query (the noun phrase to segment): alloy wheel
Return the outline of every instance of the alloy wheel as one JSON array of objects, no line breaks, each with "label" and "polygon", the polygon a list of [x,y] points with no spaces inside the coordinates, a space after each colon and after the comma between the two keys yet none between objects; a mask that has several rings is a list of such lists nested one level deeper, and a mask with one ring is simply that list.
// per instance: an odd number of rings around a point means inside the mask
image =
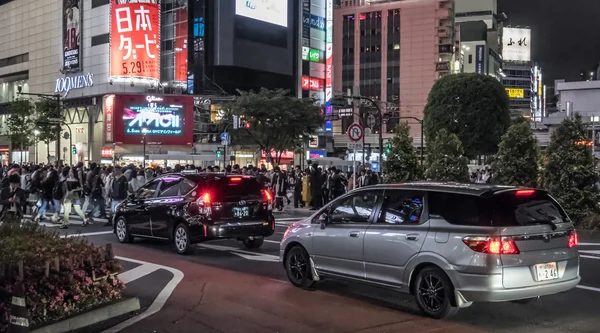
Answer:
[{"label": "alloy wheel", "polygon": [[288,268],[293,277],[296,281],[301,282],[307,274],[307,270],[308,264],[307,266],[306,258],[300,253],[293,253],[288,263]]},{"label": "alloy wheel", "polygon": [[177,248],[180,252],[185,252],[185,251],[187,247],[187,234],[183,227],[179,227],[176,232],[175,237],[175,244]]},{"label": "alloy wheel", "polygon": [[126,240],[126,228],[124,220],[120,219],[117,223],[116,230],[118,239],[122,242]]},{"label": "alloy wheel", "polygon": [[444,283],[438,276],[431,274],[423,276],[420,282],[418,288],[418,296],[422,302],[430,311],[435,312],[440,311],[444,305],[446,301],[446,294],[444,288]]}]

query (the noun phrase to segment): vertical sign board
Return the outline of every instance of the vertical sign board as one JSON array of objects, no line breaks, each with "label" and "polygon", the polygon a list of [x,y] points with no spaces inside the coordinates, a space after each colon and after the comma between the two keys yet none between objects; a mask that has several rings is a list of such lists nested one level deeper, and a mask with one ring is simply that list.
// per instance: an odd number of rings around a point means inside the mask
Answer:
[{"label": "vertical sign board", "polygon": [[[188,78],[188,94],[200,94],[204,92],[205,54],[205,29],[206,25],[205,18],[205,0],[190,0],[188,3],[191,8],[192,14],[192,20],[193,41],[192,46],[189,47],[189,71],[191,72]],[[195,77],[199,78],[195,81]]]},{"label": "vertical sign board", "polygon": [[83,11],[82,4],[82,0],[63,0],[63,65],[62,67],[63,71],[78,71],[82,69],[81,64],[81,28]]},{"label": "vertical sign board", "polygon": [[145,0],[145,2],[127,2],[123,0],[110,0],[111,7],[110,42],[110,77],[115,78],[160,80],[160,8],[157,0]]},{"label": "vertical sign board", "polygon": [[104,129],[105,135],[104,135],[106,143],[114,143],[114,105],[115,95],[105,95],[104,98],[104,104],[103,102],[104,110]]},{"label": "vertical sign board", "polygon": [[486,74],[485,67],[485,45],[477,45],[476,48],[476,60],[475,64],[476,68],[476,73],[481,74]]},{"label": "vertical sign board", "polygon": [[182,82],[187,82],[188,62],[188,8],[180,8],[175,11],[175,30],[174,28],[175,39],[174,76],[175,81]]},{"label": "vertical sign board", "polygon": [[[332,62],[333,60],[332,56],[333,54],[333,0],[326,0],[326,25],[325,29],[326,37],[326,43],[325,66],[326,70],[325,77],[325,99],[326,115],[331,115],[332,111],[331,101],[333,92],[332,84],[333,82],[332,78],[333,74]],[[331,121],[326,121],[325,128],[325,132],[332,132],[333,130]]]}]

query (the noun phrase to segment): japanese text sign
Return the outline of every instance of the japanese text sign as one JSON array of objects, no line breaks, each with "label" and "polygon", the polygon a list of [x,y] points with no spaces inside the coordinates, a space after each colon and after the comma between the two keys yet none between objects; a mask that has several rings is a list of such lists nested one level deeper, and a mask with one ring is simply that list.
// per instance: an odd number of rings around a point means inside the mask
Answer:
[{"label": "japanese text sign", "polygon": [[160,79],[160,9],[158,4],[151,2],[130,3],[118,4],[123,1],[111,0],[111,27],[110,36],[111,40],[110,51],[110,77]]}]

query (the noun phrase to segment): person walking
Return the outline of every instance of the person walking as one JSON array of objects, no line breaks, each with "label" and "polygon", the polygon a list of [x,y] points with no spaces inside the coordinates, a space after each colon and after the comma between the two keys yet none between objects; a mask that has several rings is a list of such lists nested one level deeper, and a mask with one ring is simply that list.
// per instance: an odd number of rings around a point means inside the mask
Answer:
[{"label": "person walking", "polygon": [[54,186],[52,193],[52,197],[54,205],[54,213],[51,219],[52,223],[60,223],[59,218],[65,195],[65,188],[66,176],[63,175],[64,169],[60,174],[57,172],[58,179]]},{"label": "person walking", "polygon": [[122,174],[122,170],[120,166],[115,166],[113,173],[114,173],[114,178],[112,182],[111,190],[110,194],[111,200],[111,217],[105,226],[113,226],[114,215],[116,211],[116,207],[127,198],[128,194],[128,183],[126,177]]},{"label": "person walking", "polygon": [[49,206],[53,205],[53,200],[52,196],[53,190],[55,185],[58,180],[58,174],[53,168],[47,171],[45,179],[42,180],[40,188],[41,190],[40,196],[42,204],[37,214],[34,219],[35,222],[39,222],[45,220],[45,212]]},{"label": "person walking", "polygon": [[24,190],[20,188],[20,176],[15,173],[6,177],[9,184],[7,187],[3,187],[0,191],[0,203],[2,206],[0,213],[0,221],[2,221],[8,216],[16,218],[22,218],[23,216],[22,206],[26,199],[26,194]]},{"label": "person walking", "polygon": [[65,196],[63,200],[64,204],[64,219],[63,223],[60,228],[63,229],[68,229],[69,221],[69,217],[72,209],[74,210],[79,217],[83,220],[83,226],[87,226],[89,223],[81,207],[82,194],[83,188],[81,182],[77,177],[76,171],[70,168],[65,168],[62,175],[66,174],[65,191]]}]

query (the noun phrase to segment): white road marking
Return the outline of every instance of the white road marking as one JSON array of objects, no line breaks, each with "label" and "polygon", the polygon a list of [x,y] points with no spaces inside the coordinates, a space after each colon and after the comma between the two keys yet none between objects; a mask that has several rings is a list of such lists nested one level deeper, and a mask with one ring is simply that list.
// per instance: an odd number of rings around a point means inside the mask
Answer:
[{"label": "white road marking", "polygon": [[600,260],[600,257],[596,256],[580,255],[581,258],[593,259]]},{"label": "white road marking", "polygon": [[576,287],[582,289],[593,291],[600,292],[600,288],[585,286],[581,285],[577,285]]},{"label": "white road marking", "polygon": [[578,245],[583,246],[600,246],[600,243],[578,243]]},{"label": "white road marking", "polygon": [[124,272],[118,275],[118,277],[122,282],[126,284],[136,280],[145,276],[152,273],[157,270],[161,268],[154,264],[143,264],[130,270]]},{"label": "white road marking", "polygon": [[184,273],[179,270],[171,267],[159,265],[134,259],[116,256],[116,259],[127,261],[144,265],[154,265],[155,267],[169,271],[173,274],[173,278],[169,282],[158,295],[154,301],[146,311],[115,326],[104,331],[101,333],[116,333],[160,311],[176,287],[184,277]]},{"label": "white road marking", "polygon": [[112,234],[113,232],[112,230],[110,231],[93,232],[87,233],[82,233],[72,234],[62,235],[59,237],[63,238],[82,237],[95,236],[99,235]]},{"label": "white road marking", "polygon": [[309,217],[296,217],[292,218],[275,218],[275,220],[276,222],[281,221],[299,221],[307,218]]},{"label": "white road marking", "polygon": [[209,244],[198,244],[199,247],[220,251],[229,252],[233,254],[246,259],[255,261],[272,262],[279,262],[279,256],[261,253],[247,251],[232,247],[219,245]]},{"label": "white road marking", "polygon": [[264,240],[264,242],[273,243],[279,244],[281,243],[280,241],[268,240]]}]

